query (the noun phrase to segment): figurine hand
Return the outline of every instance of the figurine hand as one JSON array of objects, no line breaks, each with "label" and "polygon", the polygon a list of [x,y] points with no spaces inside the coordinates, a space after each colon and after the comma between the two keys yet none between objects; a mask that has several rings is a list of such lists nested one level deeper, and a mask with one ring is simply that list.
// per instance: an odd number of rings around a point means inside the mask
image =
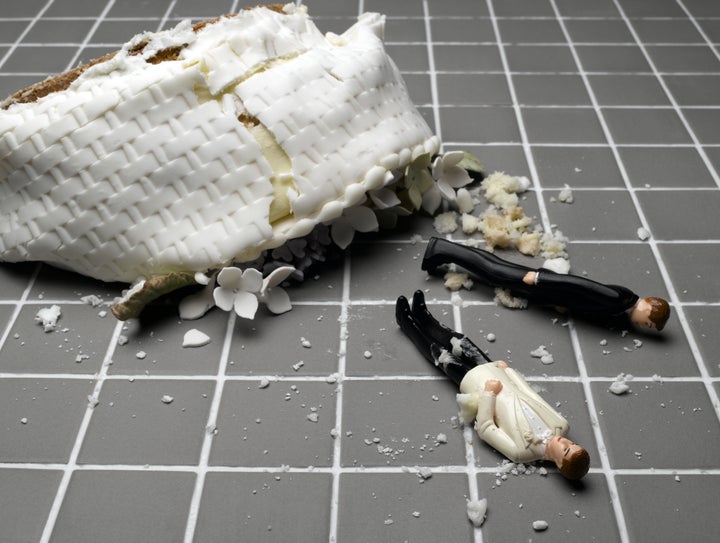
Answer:
[{"label": "figurine hand", "polygon": [[496,395],[500,393],[503,387],[502,383],[498,380],[494,379],[490,379],[485,382],[484,389],[486,391],[492,392]]},{"label": "figurine hand", "polygon": [[535,283],[537,272],[533,271],[528,271],[525,275],[522,280],[523,282],[524,283],[531,286],[535,284]]}]

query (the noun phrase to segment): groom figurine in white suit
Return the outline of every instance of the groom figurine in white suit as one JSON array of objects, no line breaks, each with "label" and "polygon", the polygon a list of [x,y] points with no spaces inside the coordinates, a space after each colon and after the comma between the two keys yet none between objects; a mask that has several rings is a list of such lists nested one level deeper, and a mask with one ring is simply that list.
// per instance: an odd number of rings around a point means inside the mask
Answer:
[{"label": "groom figurine in white suit", "polygon": [[561,474],[572,480],[578,480],[586,474],[589,468],[589,456],[586,450],[565,437],[569,429],[569,423],[527,384],[525,379],[503,361],[492,361],[466,337],[440,324],[427,310],[422,292],[416,291],[411,309],[405,297],[399,297],[396,308],[396,318],[402,330],[407,334],[428,360],[443,370],[461,388],[458,397],[463,422],[468,423],[474,420],[477,433],[486,442],[513,462],[520,463],[547,460],[554,462]]}]

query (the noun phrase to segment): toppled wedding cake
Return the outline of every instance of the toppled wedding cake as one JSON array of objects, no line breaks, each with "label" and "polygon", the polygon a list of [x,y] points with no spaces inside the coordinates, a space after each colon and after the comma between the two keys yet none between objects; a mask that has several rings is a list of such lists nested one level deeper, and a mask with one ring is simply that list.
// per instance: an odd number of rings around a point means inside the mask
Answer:
[{"label": "toppled wedding cake", "polygon": [[135,283],[128,298],[140,301],[128,311],[115,311],[119,319],[135,316],[149,298],[186,284],[212,282],[219,269],[253,262],[262,276],[251,279],[261,293],[264,257],[312,234],[318,226],[338,224],[331,238],[340,245],[349,243],[354,230],[378,226],[374,216],[390,208],[417,210],[425,195],[439,192],[419,174],[441,145],[412,103],[397,67],[385,52],[382,40],[384,16],[366,12],[342,35],[320,33],[303,8],[290,5],[255,8],[197,24],[184,21],[171,30],[137,35],[117,52],[23,90],[4,100],[0,110],[0,261],[42,261],[101,280]]}]

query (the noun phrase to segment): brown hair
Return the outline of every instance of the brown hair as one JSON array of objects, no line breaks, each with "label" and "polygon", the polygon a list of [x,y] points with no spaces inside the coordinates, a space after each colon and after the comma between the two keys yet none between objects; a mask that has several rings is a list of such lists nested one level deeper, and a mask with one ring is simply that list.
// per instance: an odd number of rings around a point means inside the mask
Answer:
[{"label": "brown hair", "polygon": [[559,468],[560,473],[569,480],[579,480],[589,471],[590,458],[588,452],[583,448],[579,448],[568,456],[564,457]]},{"label": "brown hair", "polygon": [[650,305],[651,309],[648,318],[655,326],[658,331],[663,329],[670,315],[670,307],[667,301],[658,297],[649,297],[644,300]]}]

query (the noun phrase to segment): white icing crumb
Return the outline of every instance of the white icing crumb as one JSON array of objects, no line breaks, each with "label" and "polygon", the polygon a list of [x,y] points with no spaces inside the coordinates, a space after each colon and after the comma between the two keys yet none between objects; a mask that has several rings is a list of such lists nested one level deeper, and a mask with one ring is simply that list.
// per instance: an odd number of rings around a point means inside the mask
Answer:
[{"label": "white icing crumb", "polygon": [[570,269],[570,263],[567,259],[560,257],[556,258],[546,259],[542,266],[544,268],[560,274],[568,274]]},{"label": "white icing crumb", "polygon": [[269,379],[265,378],[262,378],[259,383],[257,388],[264,389],[268,387],[269,387],[270,383]]},{"label": "white icing crumb", "polygon": [[169,395],[163,395],[161,399],[162,403],[167,404],[169,404],[173,402],[174,401],[174,397]]},{"label": "white icing crumb", "polygon": [[482,526],[485,520],[487,512],[487,499],[484,498],[476,500],[467,501],[467,515],[469,519],[476,528]]},{"label": "white icing crumb", "polygon": [[547,521],[543,520],[534,520],[532,524],[533,530],[538,531],[544,531],[548,529],[549,525]]},{"label": "white icing crumb", "polygon": [[548,365],[554,363],[554,358],[552,354],[546,349],[545,345],[540,345],[538,348],[530,352],[530,355],[535,358],[539,358],[543,364]]},{"label": "white icing crumb", "polygon": [[441,444],[444,444],[448,442],[448,438],[446,434],[442,433],[439,433],[436,437],[436,441]]},{"label": "white icing crumb", "polygon": [[138,351],[135,356],[136,356],[136,358],[141,360],[146,358],[147,357],[147,353],[144,351]]},{"label": "white icing crumb", "polygon": [[367,351],[364,351],[363,355],[365,359],[369,359],[372,358],[372,352],[368,351],[370,350],[365,350]]},{"label": "white icing crumb", "polygon": [[631,380],[632,380],[633,376],[629,374],[622,373],[617,376],[615,381],[611,384],[608,390],[612,393],[616,395],[621,395],[626,393],[630,391],[630,386],[626,383]]},{"label": "white icing crumb", "polygon": [[20,419],[20,423],[24,425],[28,424],[29,421],[27,417],[23,417]]},{"label": "white icing crumb", "polygon": [[312,346],[311,342],[304,337],[301,337],[301,343],[302,347],[307,348],[311,348]]},{"label": "white icing crumb", "polygon": [[436,216],[434,220],[434,227],[437,232],[441,234],[448,234],[456,231],[458,227],[457,219],[458,215],[455,211],[450,211],[448,212],[442,213]]},{"label": "white icing crumb", "polygon": [[129,342],[129,338],[128,337],[124,335],[120,335],[117,341],[118,345],[122,346],[127,344]]},{"label": "white icing crumb", "polygon": [[489,342],[493,342],[496,341],[496,335],[493,333],[488,333],[486,336],[486,340]]},{"label": "white icing crumb", "polygon": [[196,329],[192,329],[187,331],[184,335],[182,345],[184,348],[191,347],[195,348],[205,346],[211,342],[211,338],[206,334]]},{"label": "white icing crumb", "polygon": [[296,363],[292,365],[293,370],[297,372],[298,371],[304,366],[304,361],[301,360]]},{"label": "white icing crumb", "polygon": [[418,475],[422,480],[426,480],[432,477],[434,475],[433,474],[432,470],[428,467],[420,467],[418,470]]},{"label": "white icing crumb", "polygon": [[52,305],[51,307],[41,308],[36,314],[35,321],[42,325],[45,333],[50,332],[54,330],[61,315],[61,308],[57,305]]},{"label": "white icing crumb", "polygon": [[515,297],[511,294],[509,290],[504,289],[500,288],[496,288],[494,301],[498,304],[513,309],[523,309],[527,308],[528,302],[526,299]]},{"label": "white icing crumb", "polygon": [[80,298],[80,301],[93,307],[97,307],[103,303],[102,299],[96,295],[88,295]]},{"label": "white icing crumb", "polygon": [[414,511],[413,510],[412,515],[415,518],[419,518],[421,515],[422,514],[418,511]]},{"label": "white icing crumb", "polygon": [[572,204],[574,201],[574,197],[572,191],[566,183],[563,188],[560,192],[558,196],[558,201],[563,203]]},{"label": "white icing crumb", "polygon": [[319,418],[319,417],[318,413],[314,412],[307,414],[306,418],[311,422],[316,423],[318,422]]},{"label": "white icing crumb", "polygon": [[643,227],[639,227],[637,230],[637,236],[640,240],[645,241],[646,241],[651,237],[651,233],[647,229]]}]

